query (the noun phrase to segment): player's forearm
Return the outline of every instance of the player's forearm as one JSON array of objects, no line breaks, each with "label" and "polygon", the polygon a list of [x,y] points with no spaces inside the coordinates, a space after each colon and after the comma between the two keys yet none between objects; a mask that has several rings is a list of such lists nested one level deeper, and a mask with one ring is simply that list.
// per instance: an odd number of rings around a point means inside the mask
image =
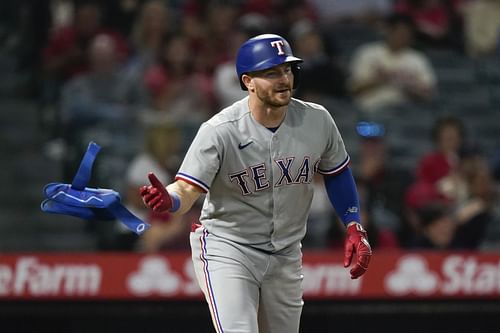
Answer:
[{"label": "player's forearm", "polygon": [[175,216],[184,214],[190,210],[193,205],[202,193],[197,187],[180,180],[178,180],[171,184],[166,187],[171,196],[175,197],[179,200],[179,204],[178,208],[170,212]]},{"label": "player's forearm", "polygon": [[346,226],[353,222],[360,223],[360,213],[359,200],[356,185],[349,166],[335,176],[325,176],[325,184],[328,196],[338,215]]}]

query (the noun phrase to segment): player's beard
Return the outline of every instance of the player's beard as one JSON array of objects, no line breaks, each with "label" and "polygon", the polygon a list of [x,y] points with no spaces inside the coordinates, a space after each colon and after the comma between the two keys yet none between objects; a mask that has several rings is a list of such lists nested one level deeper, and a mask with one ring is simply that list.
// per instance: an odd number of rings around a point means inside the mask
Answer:
[{"label": "player's beard", "polygon": [[263,91],[265,90],[256,89],[256,94],[263,104],[267,105],[274,108],[277,108],[285,106],[289,104],[292,96],[292,89],[284,87],[275,90],[271,90]]}]

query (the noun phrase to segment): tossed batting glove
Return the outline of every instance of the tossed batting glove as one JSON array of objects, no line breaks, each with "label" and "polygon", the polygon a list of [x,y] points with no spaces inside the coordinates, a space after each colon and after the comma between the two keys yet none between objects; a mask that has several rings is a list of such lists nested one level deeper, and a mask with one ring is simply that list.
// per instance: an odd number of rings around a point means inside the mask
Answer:
[{"label": "tossed batting glove", "polygon": [[140,194],[145,205],[152,209],[155,212],[161,212],[168,211],[172,206],[172,200],[170,195],[165,187],[155,175],[154,173],[149,173],[148,177],[152,185],[146,186],[142,186],[140,189]]},{"label": "tossed batting glove", "polygon": [[347,228],[344,248],[345,252],[344,263],[344,268],[350,266],[355,251],[357,257],[357,261],[353,268],[350,270],[351,278],[356,279],[365,273],[368,267],[372,254],[371,247],[367,239],[367,233],[359,223],[351,223]]}]

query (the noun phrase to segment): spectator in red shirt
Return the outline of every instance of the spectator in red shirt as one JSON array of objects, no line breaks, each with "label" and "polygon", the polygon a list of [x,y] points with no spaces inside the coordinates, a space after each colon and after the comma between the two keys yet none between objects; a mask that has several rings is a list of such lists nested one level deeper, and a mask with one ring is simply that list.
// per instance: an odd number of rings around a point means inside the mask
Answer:
[{"label": "spectator in red shirt", "polygon": [[459,7],[463,1],[459,0],[397,0],[395,3],[395,11],[399,13],[410,15],[413,19],[416,25],[417,39],[425,45],[435,47],[449,47],[457,45],[457,34],[461,34],[462,27],[461,26],[461,18],[459,12]]},{"label": "spectator in red shirt", "polygon": [[458,161],[458,154],[464,142],[465,132],[464,126],[461,120],[452,116],[449,116],[438,119],[432,131],[432,139],[434,143],[435,150],[425,155],[418,164],[417,169],[417,178],[433,184],[437,182],[456,168]]},{"label": "spectator in red shirt", "polygon": [[[408,189],[405,195],[406,217],[408,225],[413,232],[417,234],[421,232],[421,227],[417,213],[419,209],[432,202],[437,202],[448,203],[454,199],[453,195],[463,191],[459,177],[459,152],[463,145],[465,137],[465,131],[463,123],[457,118],[451,116],[447,116],[437,120],[432,131],[432,138],[435,147],[434,150],[423,156],[418,163],[416,170],[416,180]],[[450,184],[454,184],[453,189],[450,191]]]},{"label": "spectator in red shirt", "polygon": [[65,81],[66,80],[80,73],[88,71],[87,51],[91,40],[98,34],[109,34],[115,41],[116,49],[123,60],[128,52],[128,48],[126,40],[116,32],[101,26],[101,6],[96,2],[89,1],[77,4],[75,10],[74,21],[72,25],[62,27],[57,30],[53,31],[48,43],[43,51],[44,68],[47,73]]}]

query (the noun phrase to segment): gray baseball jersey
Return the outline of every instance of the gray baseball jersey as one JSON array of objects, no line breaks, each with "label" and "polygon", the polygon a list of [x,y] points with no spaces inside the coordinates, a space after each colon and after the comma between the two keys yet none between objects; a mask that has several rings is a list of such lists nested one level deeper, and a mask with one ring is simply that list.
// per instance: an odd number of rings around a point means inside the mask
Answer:
[{"label": "gray baseball jersey", "polygon": [[198,282],[207,300],[216,333],[291,333],[298,332],[302,305],[302,270],[300,241],[305,234],[307,217],[313,195],[312,177],[316,171],[326,174],[333,174],[343,169],[349,161],[342,139],[330,114],[322,106],[292,99],[283,122],[274,132],[264,127],[254,119],[249,110],[247,97],[226,108],[202,125],[186,155],[176,178],[194,184],[207,192],[200,219],[202,226],[194,230],[190,235],[193,262]]},{"label": "gray baseball jersey", "polygon": [[305,236],[306,222],[313,195],[312,181],[314,173],[333,174],[343,169],[349,161],[342,138],[332,117],[323,106],[295,99],[291,99],[284,121],[274,133],[257,122],[250,113],[247,97],[221,111],[201,126],[187,153],[176,178],[198,186],[207,192],[200,219],[201,223],[208,232],[226,239],[272,253],[297,243]]}]

